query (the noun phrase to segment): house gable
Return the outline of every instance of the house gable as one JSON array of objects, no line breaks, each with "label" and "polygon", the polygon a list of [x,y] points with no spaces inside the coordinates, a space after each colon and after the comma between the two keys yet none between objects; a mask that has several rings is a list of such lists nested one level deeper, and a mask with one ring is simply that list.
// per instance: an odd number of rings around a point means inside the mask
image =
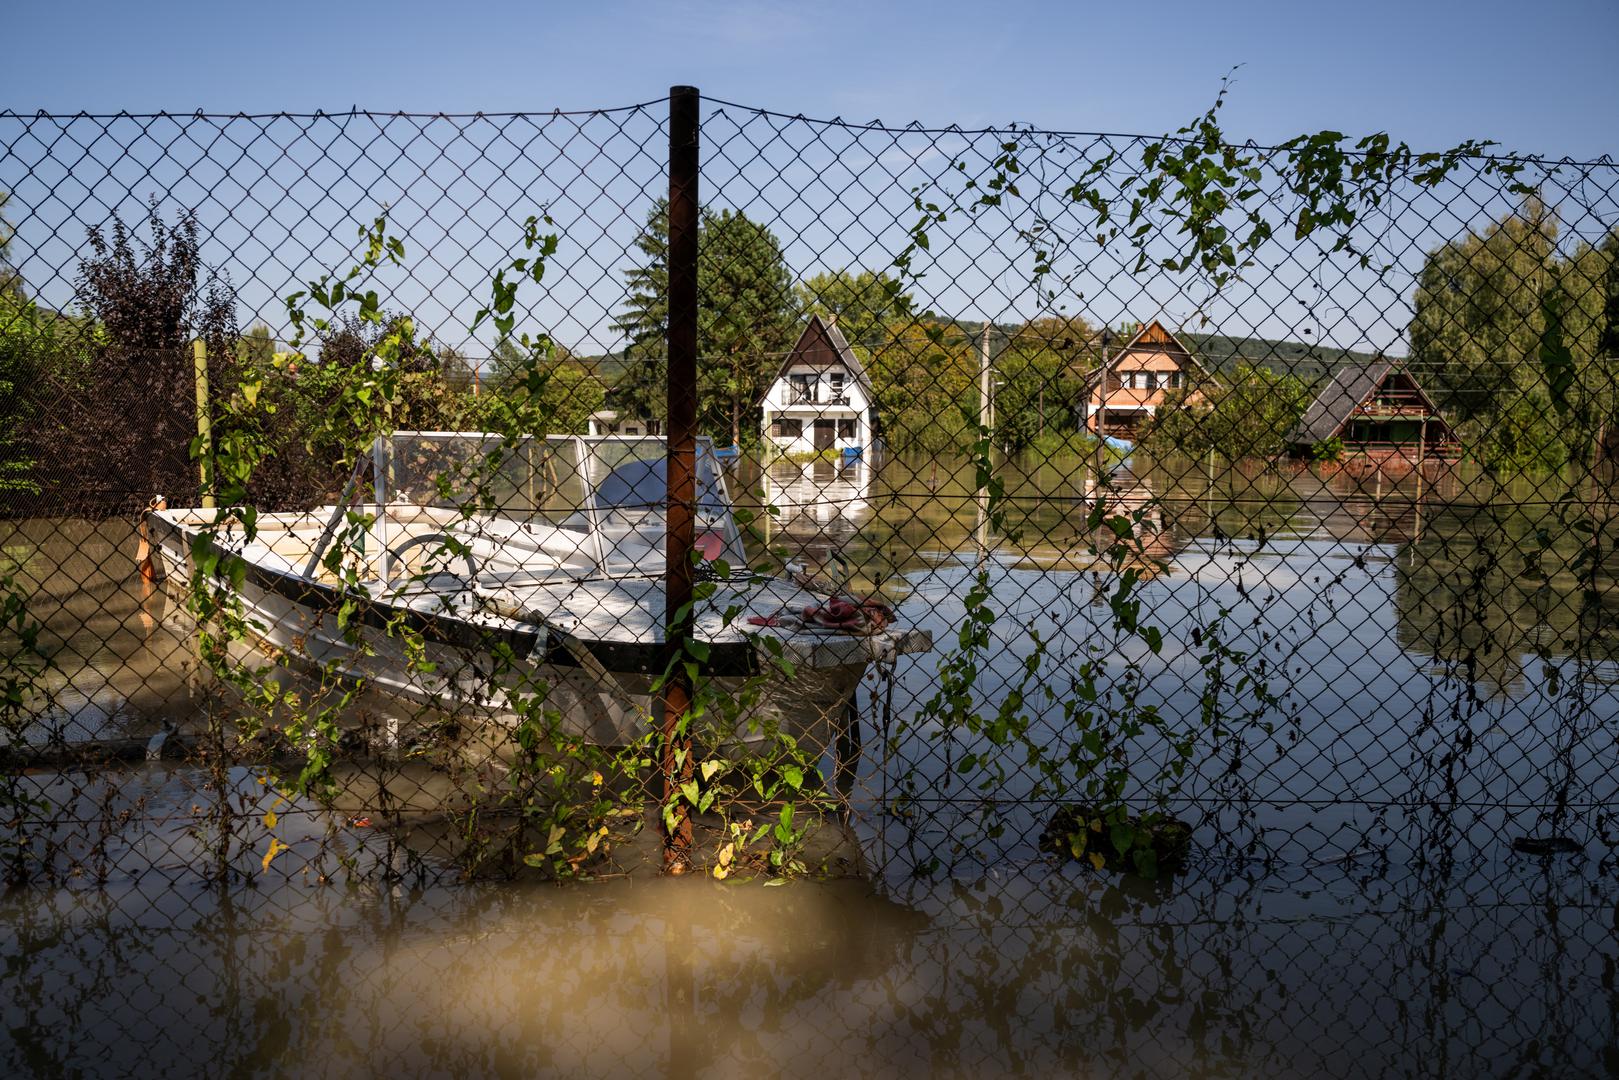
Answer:
[{"label": "house gable", "polygon": [[1301,449],[1342,436],[1354,421],[1416,420],[1436,427],[1432,434],[1442,442],[1455,442],[1455,433],[1424,389],[1408,370],[1392,361],[1377,359],[1372,362],[1340,369],[1307,409],[1304,415],[1287,437],[1290,446]]},{"label": "house gable", "polygon": [[835,324],[822,319],[819,315],[812,315],[798,341],[785,357],[765,393],[786,379],[790,371],[797,369],[807,369],[819,372],[845,371],[849,379],[861,388],[868,401],[874,397],[869,377],[863,365]]},{"label": "house gable", "polygon": [[1157,319],[1144,325],[1107,360],[1107,366],[1111,372],[1162,369],[1162,360],[1167,359],[1187,375],[1207,375],[1206,371],[1193,352],[1188,348]]},{"label": "house gable", "polygon": [[1091,408],[1150,412],[1163,401],[1164,392],[1187,390],[1210,375],[1193,352],[1158,320],[1140,326],[1132,336],[1106,355],[1104,364],[1089,375]]}]

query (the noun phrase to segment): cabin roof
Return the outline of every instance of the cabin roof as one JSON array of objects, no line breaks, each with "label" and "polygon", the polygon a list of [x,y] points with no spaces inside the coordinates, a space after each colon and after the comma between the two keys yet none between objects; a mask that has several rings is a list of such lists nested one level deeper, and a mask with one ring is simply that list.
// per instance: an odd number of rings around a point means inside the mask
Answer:
[{"label": "cabin roof", "polygon": [[[1213,370],[1203,363],[1197,351],[1189,347],[1177,335],[1166,328],[1160,320],[1155,320],[1142,324],[1127,340],[1107,352],[1106,365],[1110,372],[1119,360],[1133,350],[1151,347],[1179,353],[1184,361],[1184,365],[1201,372],[1209,373]],[[1094,388],[1102,370],[1100,365],[1086,374],[1087,384]]]},{"label": "cabin roof", "polygon": [[782,380],[790,367],[796,363],[824,363],[829,359],[835,359],[843,364],[869,400],[874,396],[871,382],[864,366],[834,322],[825,320],[820,315],[811,315],[799,339],[785,357],[771,381],[772,386]]},{"label": "cabin roof", "polygon": [[1115,360],[1133,350],[1146,346],[1155,346],[1166,349],[1172,349],[1184,355],[1191,363],[1199,368],[1203,367],[1196,353],[1163,325],[1161,321],[1155,319],[1142,325],[1130,338],[1117,348],[1110,360]]},{"label": "cabin roof", "polygon": [[1309,445],[1327,440],[1339,434],[1351,418],[1354,410],[1363,404],[1391,375],[1400,374],[1407,378],[1428,411],[1438,423],[1445,424],[1432,400],[1404,365],[1381,357],[1370,362],[1342,367],[1312,402],[1300,420],[1288,434],[1287,441],[1293,445]]}]

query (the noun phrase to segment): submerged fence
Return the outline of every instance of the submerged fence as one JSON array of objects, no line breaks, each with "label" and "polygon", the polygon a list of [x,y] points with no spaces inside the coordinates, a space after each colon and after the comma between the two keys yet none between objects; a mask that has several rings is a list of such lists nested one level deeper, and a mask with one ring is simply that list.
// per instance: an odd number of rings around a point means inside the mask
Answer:
[{"label": "submerged fence", "polygon": [[12,878],[102,878],[162,865],[219,877],[592,875],[646,860],[725,876],[860,867],[891,879],[1065,863],[1153,876],[1169,868],[1424,863],[1461,852],[1582,850],[1609,858],[1619,716],[1619,571],[1613,461],[1619,449],[1619,185],[1614,165],[1499,156],[1480,143],[1432,154],[1325,133],[1267,149],[1226,140],[1217,108],[1170,138],[885,126],[780,115],[679,92],[664,102],[580,114],[0,115],[5,258],[0,299],[0,492],[4,492],[6,865]]}]

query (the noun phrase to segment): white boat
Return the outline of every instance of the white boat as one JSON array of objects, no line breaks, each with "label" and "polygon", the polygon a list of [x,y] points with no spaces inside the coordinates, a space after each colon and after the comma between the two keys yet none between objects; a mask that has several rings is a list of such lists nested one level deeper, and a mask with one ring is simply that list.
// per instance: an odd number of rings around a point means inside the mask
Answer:
[{"label": "white boat", "polygon": [[[399,432],[377,440],[369,464],[373,477],[370,505],[352,503],[363,476],[360,464],[337,503],[304,513],[260,513],[250,540],[239,523],[218,527],[214,509],[154,507],[144,521],[155,566],[174,596],[184,596],[193,570],[193,546],[203,533],[242,564],[238,593],[260,649],[279,660],[333,670],[403,702],[391,737],[410,743],[420,713],[514,723],[513,687],[543,687],[544,707],[558,712],[565,732],[598,745],[629,745],[662,719],[650,684],[664,666],[666,446],[661,438],[623,436],[526,438],[512,442],[481,432]],[[724,737],[756,745],[784,732],[813,746],[829,746],[869,665],[932,648],[928,633],[887,624],[876,607],[852,610],[787,579],[750,573],[725,480],[708,439],[697,451],[697,572],[714,590],[696,605],[694,637],[708,647],[707,670],[725,694],[764,671],[764,690]],[[341,631],[337,613],[346,603],[360,628],[361,648]],[[418,633],[426,653],[411,662],[402,636],[390,626]],[[772,660],[777,654],[793,668],[789,677]]]}]

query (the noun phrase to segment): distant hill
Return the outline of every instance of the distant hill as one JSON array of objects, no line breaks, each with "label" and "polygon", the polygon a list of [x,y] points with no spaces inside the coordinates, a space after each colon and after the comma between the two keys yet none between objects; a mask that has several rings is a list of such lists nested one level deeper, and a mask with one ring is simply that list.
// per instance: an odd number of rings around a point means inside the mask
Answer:
[{"label": "distant hill", "polygon": [[[1228,376],[1242,363],[1293,376],[1312,386],[1326,383],[1342,366],[1363,366],[1377,357],[1375,353],[1337,348],[1314,343],[1176,330],[1176,335],[1215,375]],[[955,319],[924,311],[917,321],[943,329],[948,339],[978,340],[984,325],[981,320]],[[633,363],[611,353],[597,356],[576,355],[571,358],[593,370],[600,379],[611,384]],[[1015,323],[993,323],[992,339],[1004,340],[1016,336],[1023,327]],[[1098,343],[1094,337],[1082,344],[1086,352],[1097,351]],[[1114,330],[1115,336],[1129,336],[1122,330]]]},{"label": "distant hill", "polygon": [[1324,383],[1345,365],[1363,366],[1377,357],[1373,353],[1293,341],[1211,334],[1202,334],[1188,331],[1175,334],[1215,375],[1228,376],[1242,363],[1266,369],[1274,373],[1293,376],[1312,386]]}]

